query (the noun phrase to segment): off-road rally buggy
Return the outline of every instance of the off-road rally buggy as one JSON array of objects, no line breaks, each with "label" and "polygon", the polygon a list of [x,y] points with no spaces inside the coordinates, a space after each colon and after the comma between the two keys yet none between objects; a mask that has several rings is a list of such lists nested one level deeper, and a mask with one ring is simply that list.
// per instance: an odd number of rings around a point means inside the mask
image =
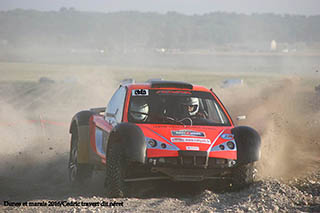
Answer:
[{"label": "off-road rally buggy", "polygon": [[170,179],[174,181],[214,181],[218,179],[227,179],[235,187],[242,187],[254,182],[254,162],[260,159],[260,148],[261,142],[259,134],[252,128],[244,126],[235,126],[228,112],[213,91],[200,86],[182,82],[158,80],[150,80],[144,83],[136,83],[132,80],[127,80],[122,82],[120,86],[113,95],[106,108],[99,108],[78,112],[72,119],[70,127],[71,139],[69,166],[69,178],[72,184],[81,183],[90,177],[94,170],[105,170],[106,174],[105,181],[106,195],[116,197],[126,196],[128,182],[164,179]]}]

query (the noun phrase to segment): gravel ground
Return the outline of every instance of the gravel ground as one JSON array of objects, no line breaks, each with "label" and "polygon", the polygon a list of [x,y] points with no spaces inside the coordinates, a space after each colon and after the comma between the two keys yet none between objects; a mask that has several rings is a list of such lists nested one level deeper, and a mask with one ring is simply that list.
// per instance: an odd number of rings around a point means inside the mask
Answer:
[{"label": "gravel ground", "polygon": [[[146,192],[141,196],[137,196],[119,199],[110,199],[103,196],[103,192],[99,190],[95,191],[97,195],[93,195],[93,191],[89,192],[85,191],[76,192],[71,190],[67,192],[66,191],[56,190],[54,195],[47,194],[46,190],[42,190],[42,199],[31,199],[33,194],[27,194],[21,197],[30,197],[23,200],[16,200],[10,199],[10,201],[21,202],[28,202],[28,206],[11,207],[7,206],[0,207],[2,212],[12,212],[17,211],[24,212],[37,212],[41,211],[50,212],[99,212],[103,211],[118,212],[320,212],[320,171],[303,179],[295,180],[288,183],[273,178],[258,181],[249,187],[240,191],[221,191],[198,188],[194,188],[194,191],[186,191],[175,184],[169,183],[171,189],[164,192],[162,188],[168,188],[167,184],[159,184],[147,193]],[[55,205],[52,207],[32,206],[38,204],[46,205]],[[112,202],[113,207],[101,205]],[[53,197],[49,200],[45,197]],[[156,194],[155,189],[159,189]],[[140,189],[137,189],[138,194]]]}]

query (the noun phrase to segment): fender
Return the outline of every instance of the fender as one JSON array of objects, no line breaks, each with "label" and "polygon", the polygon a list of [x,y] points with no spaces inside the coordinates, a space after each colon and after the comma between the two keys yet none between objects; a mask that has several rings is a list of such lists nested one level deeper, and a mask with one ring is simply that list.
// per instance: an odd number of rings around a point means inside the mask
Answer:
[{"label": "fender", "polygon": [[132,162],[139,162],[144,164],[146,161],[146,153],[147,145],[145,141],[145,137],[141,129],[136,125],[132,123],[121,123],[116,126],[112,130],[109,138],[108,145],[111,143],[118,142],[121,147],[125,153],[125,155],[126,159]]},{"label": "fender", "polygon": [[237,148],[237,162],[241,164],[246,164],[257,161],[260,159],[260,155],[261,139],[258,132],[252,128],[251,127],[243,126],[234,127],[231,131],[234,136],[236,142]]},{"label": "fender", "polygon": [[90,144],[89,125],[89,121],[92,115],[96,113],[87,110],[85,111],[81,111],[74,115],[72,119],[70,127],[69,132],[72,133],[78,134],[78,152],[77,159],[79,163],[89,163],[89,148]]}]

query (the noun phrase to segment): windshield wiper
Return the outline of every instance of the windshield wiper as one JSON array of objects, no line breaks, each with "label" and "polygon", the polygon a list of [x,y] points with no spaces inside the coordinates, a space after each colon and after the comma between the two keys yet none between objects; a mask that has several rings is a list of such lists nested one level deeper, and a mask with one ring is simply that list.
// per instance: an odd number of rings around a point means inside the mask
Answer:
[{"label": "windshield wiper", "polygon": [[[193,122],[191,118],[189,117],[185,117],[187,118],[184,118],[178,121],[182,123],[184,123],[181,121],[188,120],[190,122],[190,126],[194,125],[193,124]],[[184,126],[186,125],[184,124],[183,124]]]}]

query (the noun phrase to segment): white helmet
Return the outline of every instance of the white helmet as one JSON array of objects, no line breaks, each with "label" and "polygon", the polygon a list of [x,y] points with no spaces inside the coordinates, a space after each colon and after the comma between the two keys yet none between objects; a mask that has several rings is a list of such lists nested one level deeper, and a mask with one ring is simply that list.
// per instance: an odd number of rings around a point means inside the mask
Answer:
[{"label": "white helmet", "polygon": [[135,101],[131,103],[130,112],[131,115],[135,120],[140,121],[146,121],[146,120],[148,117],[149,107],[148,105],[145,101],[141,100],[135,100]]},{"label": "white helmet", "polygon": [[199,99],[196,97],[191,97],[187,98],[185,103],[184,104],[186,108],[187,112],[190,116],[193,116],[197,114],[199,110]]}]

